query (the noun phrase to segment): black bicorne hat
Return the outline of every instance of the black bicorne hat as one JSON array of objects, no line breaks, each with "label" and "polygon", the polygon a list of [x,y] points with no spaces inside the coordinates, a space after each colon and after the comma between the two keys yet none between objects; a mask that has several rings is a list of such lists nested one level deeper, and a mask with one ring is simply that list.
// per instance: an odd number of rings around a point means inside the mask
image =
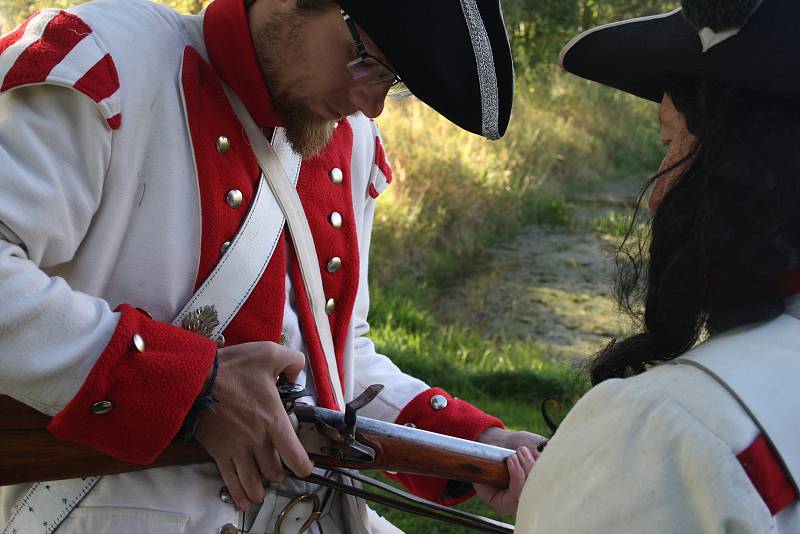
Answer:
[{"label": "black bicorne hat", "polygon": [[573,39],[561,52],[561,65],[569,72],[659,103],[671,80],[688,78],[718,81],[734,87],[783,97],[800,98],[800,33],[797,28],[800,17],[800,0],[684,0],[682,8],[664,14],[612,23],[585,32]]},{"label": "black bicorne hat", "polygon": [[511,112],[514,89],[514,73],[510,46],[498,0],[408,0],[402,3],[383,0],[335,0],[339,5],[362,27],[383,53],[414,95],[463,129],[495,140],[505,134]]}]

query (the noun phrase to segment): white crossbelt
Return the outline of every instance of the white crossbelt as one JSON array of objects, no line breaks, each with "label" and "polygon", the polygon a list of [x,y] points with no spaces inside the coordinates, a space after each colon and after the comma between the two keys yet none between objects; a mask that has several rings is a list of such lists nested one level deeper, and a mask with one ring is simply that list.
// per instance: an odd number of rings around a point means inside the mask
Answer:
[{"label": "white crossbelt", "polygon": [[[225,330],[254,289],[266,269],[280,239],[285,220],[278,202],[265,185],[267,181],[262,173],[253,203],[237,234],[213,271],[186,304],[172,324],[180,326],[186,316],[193,311],[212,306],[216,309],[219,323],[208,336],[214,339]],[[301,157],[291,149],[285,137],[285,129],[276,129],[273,141],[277,148],[272,150],[277,164],[281,169],[293,191],[300,173]],[[291,170],[290,176],[284,168]]]},{"label": "white crossbelt", "polygon": [[[185,315],[204,306],[215,306],[219,323],[212,331],[211,337],[216,338],[230,322],[247,299],[268,265],[282,231],[285,220],[275,197],[271,194],[263,173],[251,207],[231,245],[213,271],[173,321],[173,325],[180,326]],[[99,481],[102,477],[88,477],[80,479],[75,479],[34,484],[15,507],[1,534],[52,533]],[[284,129],[277,129],[274,139],[279,151],[271,149],[274,165],[280,168],[285,185],[293,191],[299,174],[301,159],[287,144]],[[289,169],[290,173],[283,169],[283,165]]]},{"label": "white crossbelt", "polygon": [[[262,170],[267,177],[270,188],[285,215],[295,249],[318,335],[322,345],[328,369],[330,383],[340,410],[344,409],[344,398],[340,380],[329,321],[325,308],[325,299],[318,259],[309,224],[295,188],[289,179],[274,150],[237,95],[226,86],[226,93],[237,117],[244,128],[251,146]],[[325,377],[315,377],[319,380]]]}]

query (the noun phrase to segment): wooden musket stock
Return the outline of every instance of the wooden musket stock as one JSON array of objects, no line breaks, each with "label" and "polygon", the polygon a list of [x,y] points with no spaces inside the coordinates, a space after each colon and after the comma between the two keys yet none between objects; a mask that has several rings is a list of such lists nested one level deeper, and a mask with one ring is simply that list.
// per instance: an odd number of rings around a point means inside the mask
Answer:
[{"label": "wooden musket stock", "polygon": [[[141,465],[121,461],[84,446],[58,439],[45,430],[50,418],[9,397],[0,396],[0,486],[48,480],[55,480],[120,473],[165,466],[184,465],[212,461],[206,451],[196,442],[174,442],[151,465]],[[321,467],[347,467],[355,469],[383,470],[406,473],[415,473],[461,481],[483,483],[504,489],[508,484],[508,473],[504,462],[472,457],[440,450],[433,444],[427,445],[418,443],[410,444],[397,437],[376,434],[360,427],[356,435],[359,441],[376,450],[376,460],[368,465],[358,462],[341,461],[331,457],[312,454],[311,458]]]},{"label": "wooden musket stock", "polygon": [[169,446],[152,465],[141,465],[120,461],[88,447],[59,439],[51,435],[46,428],[50,418],[7,396],[0,396],[0,486],[38,481],[76,478],[85,476],[113,474],[169,465],[182,465],[212,461],[206,451],[196,442],[184,443],[176,442]]}]

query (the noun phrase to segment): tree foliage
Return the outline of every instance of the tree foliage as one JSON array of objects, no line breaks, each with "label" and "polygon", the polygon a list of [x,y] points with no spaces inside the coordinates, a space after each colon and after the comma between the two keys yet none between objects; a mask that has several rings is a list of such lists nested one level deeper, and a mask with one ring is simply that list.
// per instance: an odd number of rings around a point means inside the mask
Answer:
[{"label": "tree foliage", "polygon": [[[3,32],[9,31],[30,16],[39,10],[50,7],[61,8],[66,8],[73,5],[83,3],[88,0],[0,0],[0,20]],[[157,0],[157,2],[170,6],[179,11],[185,13],[197,13],[208,4],[212,0]]]},{"label": "tree foliage", "polygon": [[[678,4],[676,0],[501,0],[518,70],[522,75],[540,64],[551,64],[557,61],[558,52],[569,39],[580,32],[597,25],[616,20],[666,11]],[[47,7],[63,8],[86,0],[0,0],[0,15],[3,19],[2,30],[8,31],[38,10]],[[185,13],[198,13],[211,0],[156,0]]]},{"label": "tree foliage", "polygon": [[670,10],[680,4],[677,0],[501,0],[518,72],[523,73],[528,72],[540,64],[552,64],[558,62],[558,54],[562,47],[573,37],[579,33],[597,25],[632,17],[649,15]]}]

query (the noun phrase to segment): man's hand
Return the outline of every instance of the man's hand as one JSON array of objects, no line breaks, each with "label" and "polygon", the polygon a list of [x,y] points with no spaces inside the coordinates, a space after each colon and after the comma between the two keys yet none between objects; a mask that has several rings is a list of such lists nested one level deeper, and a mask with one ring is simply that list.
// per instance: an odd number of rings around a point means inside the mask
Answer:
[{"label": "man's hand", "polygon": [[473,484],[476,492],[494,511],[503,516],[512,515],[516,513],[519,498],[526,479],[533,467],[540,454],[537,449],[541,444],[547,442],[546,438],[530,432],[510,432],[498,427],[491,427],[482,433],[476,441],[515,450],[515,454],[509,457],[506,462],[509,470],[509,487],[503,491],[487,485]]},{"label": "man's hand", "polygon": [[298,439],[281,401],[275,385],[280,374],[284,373],[289,381],[295,381],[306,361],[302,353],[271,342],[255,342],[220,349],[218,353],[219,363],[218,373],[211,395],[218,401],[214,411],[206,410],[202,414],[195,437],[214,459],[231,496],[239,510],[247,509],[255,502],[262,502],[265,496],[263,480],[280,481],[286,479],[280,459],[296,474],[307,477],[314,466]]},{"label": "man's hand", "polygon": [[509,471],[509,487],[503,491],[488,485],[478,484],[473,485],[478,496],[482,499],[497,513],[502,516],[508,516],[516,514],[520,496],[526,480],[540,454],[536,451],[532,452],[526,447],[521,447],[505,461]]}]

